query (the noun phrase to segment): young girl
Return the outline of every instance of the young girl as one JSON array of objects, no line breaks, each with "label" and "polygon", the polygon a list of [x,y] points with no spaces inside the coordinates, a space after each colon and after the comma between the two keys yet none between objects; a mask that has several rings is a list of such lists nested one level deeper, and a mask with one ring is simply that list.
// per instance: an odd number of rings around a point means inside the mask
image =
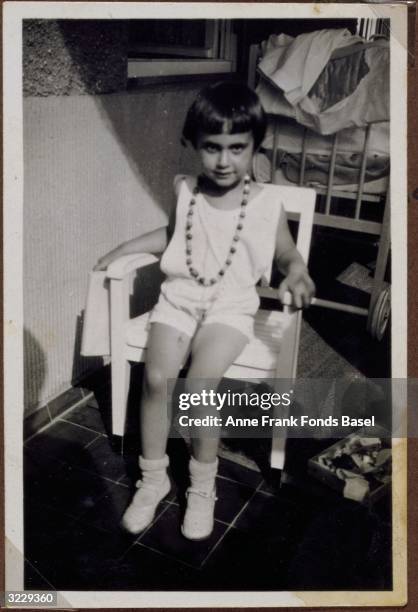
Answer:
[{"label": "young girl", "polygon": [[[265,115],[256,94],[241,83],[223,82],[204,89],[189,109],[183,129],[183,141],[191,142],[200,161],[201,173],[198,177],[184,176],[175,178],[177,201],[175,220],[170,225],[171,238],[160,263],[166,276],[158,302],[151,315],[141,410],[141,431],[142,453],[139,460],[143,478],[122,520],[123,526],[132,533],[139,533],[152,522],[157,506],[171,489],[166,470],[168,465],[166,446],[168,433],[166,388],[168,379],[175,379],[189,352],[192,357],[187,379],[195,392],[198,379],[220,380],[251,338],[254,316],[260,304],[255,285],[268,270],[275,253],[279,269],[286,275],[277,292],[282,300],[286,291],[291,291],[296,308],[308,306],[314,293],[314,285],[290,235],[284,211],[277,198],[278,186],[257,185],[250,177],[252,157],[264,138],[266,124]],[[189,463],[191,485],[187,491],[187,506],[181,531],[186,538],[197,540],[208,537],[213,529],[218,438],[214,429],[212,437],[197,434],[192,441],[192,456]],[[104,269],[116,258],[129,253],[144,252],[161,253],[166,247],[165,232],[158,230],[123,244],[99,260],[96,269]]]}]

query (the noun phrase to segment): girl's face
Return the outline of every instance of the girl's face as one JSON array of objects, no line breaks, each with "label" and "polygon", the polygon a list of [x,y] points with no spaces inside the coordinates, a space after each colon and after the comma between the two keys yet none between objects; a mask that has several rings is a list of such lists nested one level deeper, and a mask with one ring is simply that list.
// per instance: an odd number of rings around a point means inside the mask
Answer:
[{"label": "girl's face", "polygon": [[254,150],[254,139],[251,132],[243,132],[245,133],[231,134],[227,133],[217,134],[200,133],[197,140],[196,149],[201,162],[203,173],[216,187],[228,190],[237,185],[244,177],[250,169]]}]

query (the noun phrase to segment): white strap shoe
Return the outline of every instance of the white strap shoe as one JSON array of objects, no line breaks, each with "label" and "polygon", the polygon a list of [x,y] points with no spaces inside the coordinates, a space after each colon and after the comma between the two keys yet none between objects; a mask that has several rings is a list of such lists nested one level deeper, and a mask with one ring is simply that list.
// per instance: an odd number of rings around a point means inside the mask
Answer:
[{"label": "white strap shoe", "polygon": [[135,494],[129,506],[123,516],[121,523],[122,527],[133,534],[138,534],[151,524],[155,515],[157,507],[161,500],[170,492],[171,486],[167,473],[161,483],[155,482],[150,482],[138,480],[136,484],[138,490]]},{"label": "white strap shoe", "polygon": [[189,487],[186,492],[187,502],[187,507],[181,529],[182,533],[187,539],[194,540],[202,540],[208,538],[212,533],[214,525],[214,508],[216,499],[215,489],[210,493],[194,487]]}]

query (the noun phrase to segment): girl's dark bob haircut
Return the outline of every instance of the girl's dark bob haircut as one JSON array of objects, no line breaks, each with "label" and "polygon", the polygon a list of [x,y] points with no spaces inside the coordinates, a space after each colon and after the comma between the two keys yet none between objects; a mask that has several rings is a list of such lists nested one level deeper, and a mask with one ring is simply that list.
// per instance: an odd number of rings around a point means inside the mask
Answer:
[{"label": "girl's dark bob haircut", "polygon": [[241,133],[250,131],[253,135],[255,150],[259,147],[264,137],[266,129],[266,116],[256,93],[244,84],[236,82],[227,81],[217,83],[202,90],[188,111],[183,128],[182,142],[189,141],[196,149],[198,136],[202,133],[213,134],[220,134],[225,132],[231,134]]}]

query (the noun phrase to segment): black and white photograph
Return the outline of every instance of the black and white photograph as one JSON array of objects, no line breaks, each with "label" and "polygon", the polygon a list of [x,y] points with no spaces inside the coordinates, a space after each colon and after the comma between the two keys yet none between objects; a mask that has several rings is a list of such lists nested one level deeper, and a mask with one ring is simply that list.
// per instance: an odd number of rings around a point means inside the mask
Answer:
[{"label": "black and white photograph", "polygon": [[42,604],[52,607],[133,607],[405,605],[406,601],[406,439],[395,431],[394,397],[406,371],[406,6],[354,4],[208,4],[9,2],[4,5],[4,232],[6,596],[8,605]]}]

